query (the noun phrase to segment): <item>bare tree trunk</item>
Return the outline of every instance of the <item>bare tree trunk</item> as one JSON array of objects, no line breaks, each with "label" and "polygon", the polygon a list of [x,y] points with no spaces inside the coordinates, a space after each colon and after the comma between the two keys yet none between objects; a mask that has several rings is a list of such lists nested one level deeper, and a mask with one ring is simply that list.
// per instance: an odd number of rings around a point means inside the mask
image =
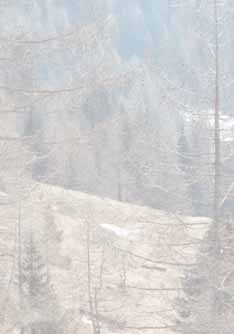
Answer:
[{"label": "bare tree trunk", "polygon": [[117,168],[117,181],[118,185],[117,183],[118,191],[118,201],[123,201],[122,190],[122,186],[121,171],[119,165]]},{"label": "bare tree trunk", "polygon": [[87,221],[86,241],[87,247],[87,270],[88,288],[88,295],[89,311],[91,316],[91,320],[94,334],[97,334],[96,323],[94,313],[94,309],[92,293],[91,271],[91,267],[90,248],[90,223],[91,222]]},{"label": "bare tree trunk", "polygon": [[213,324],[215,333],[220,333],[220,330],[218,322],[218,312],[219,304],[217,296],[218,286],[218,275],[220,259],[220,244],[219,235],[220,213],[220,190],[221,164],[220,141],[220,103],[219,90],[220,92],[219,79],[220,75],[219,70],[219,38],[218,17],[217,0],[214,0],[214,13],[215,35],[215,86],[214,109],[214,147],[215,151],[214,164],[214,241],[214,252],[215,260],[212,285],[213,287],[213,296],[214,300],[213,309]]},{"label": "bare tree trunk", "polygon": [[100,328],[99,316],[98,305],[98,290],[99,289],[95,288],[94,301],[95,316],[96,326],[96,333],[99,334],[101,333]]},{"label": "bare tree trunk", "polygon": [[[18,290],[19,306],[20,311],[22,308],[22,244],[21,225],[21,200],[19,200],[18,209]],[[20,334],[24,334],[24,330],[21,325],[20,332]]]},{"label": "bare tree trunk", "polygon": [[221,168],[220,145],[220,112],[219,89],[219,45],[218,36],[219,32],[218,25],[217,0],[214,0],[215,23],[215,103],[214,107],[215,117],[214,139],[215,145],[215,168],[214,175],[215,173],[214,182],[214,217],[216,225],[218,224],[220,212],[219,208],[220,202],[220,182]]}]

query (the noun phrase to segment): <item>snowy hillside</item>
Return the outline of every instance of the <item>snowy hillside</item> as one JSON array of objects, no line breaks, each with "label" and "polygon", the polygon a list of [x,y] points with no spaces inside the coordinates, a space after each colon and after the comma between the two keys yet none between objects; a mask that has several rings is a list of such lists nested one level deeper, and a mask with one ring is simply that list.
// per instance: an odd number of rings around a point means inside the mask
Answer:
[{"label": "snowy hillside", "polygon": [[[62,326],[66,326],[67,334],[75,333],[75,328],[79,327],[80,333],[89,333],[92,325],[92,311],[98,318],[102,333],[122,332],[127,333],[137,333],[142,326],[150,333],[155,333],[155,327],[160,327],[165,334],[165,327],[172,324],[173,307],[172,303],[180,288],[180,277],[182,270],[193,263],[195,250],[198,243],[209,223],[209,218],[182,217],[168,214],[165,212],[119,202],[47,185],[38,184],[30,194],[29,198],[22,204],[22,229],[29,230],[30,225],[33,230],[37,240],[43,240],[43,232],[48,226],[48,222],[54,222],[56,227],[52,233],[45,232],[49,239],[47,250],[52,283],[58,297],[63,316]],[[95,310],[91,311],[89,303],[90,298],[95,299],[97,304]],[[15,208],[8,209],[8,218],[10,211],[13,219],[15,213]],[[55,243],[54,235],[59,232],[59,243]],[[15,297],[15,288],[14,284],[9,287]],[[6,206],[1,206],[1,214],[6,213]],[[10,277],[5,277],[6,287],[9,285]]]},{"label": "snowy hillside", "polygon": [[[214,122],[214,110],[210,109],[211,110],[202,110],[198,112],[195,114],[187,112],[181,112],[182,117],[185,124],[185,126],[190,127],[194,126],[195,123],[199,124],[203,123],[203,126],[206,126],[207,130],[207,132],[210,130],[214,130],[215,125]],[[220,133],[221,141],[224,142],[233,142],[234,138],[233,139],[234,121],[234,117],[227,115],[222,112],[220,112],[220,120],[219,124],[220,128],[221,135]]]}]

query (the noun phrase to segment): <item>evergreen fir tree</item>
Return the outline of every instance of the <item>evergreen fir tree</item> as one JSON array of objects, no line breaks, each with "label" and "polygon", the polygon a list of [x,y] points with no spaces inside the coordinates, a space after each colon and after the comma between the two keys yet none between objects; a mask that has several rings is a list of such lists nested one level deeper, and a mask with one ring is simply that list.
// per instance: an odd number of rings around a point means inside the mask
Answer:
[{"label": "evergreen fir tree", "polygon": [[190,200],[191,205],[190,208],[190,213],[192,210],[195,214],[196,208],[196,203],[194,203],[194,198],[193,193],[194,189],[193,178],[193,170],[194,166],[193,164],[194,162],[191,156],[191,149],[188,140],[186,136],[184,125],[182,125],[177,145],[178,162],[178,166],[181,172],[182,172],[182,176],[184,180],[185,188],[185,193]]},{"label": "evergreen fir tree", "polygon": [[188,180],[189,176],[190,167],[191,161],[189,157],[189,146],[185,133],[184,125],[182,125],[178,142],[177,147],[179,159],[179,166],[182,171],[183,171],[185,179]]},{"label": "evergreen fir tree", "polygon": [[22,296],[25,309],[30,310],[31,314],[35,313],[38,315],[36,320],[32,320],[31,324],[24,329],[23,333],[38,334],[49,334],[53,333],[55,334],[60,333],[58,328],[59,318],[59,311],[57,314],[58,319],[52,319],[48,315],[52,313],[56,315],[55,309],[58,309],[58,305],[55,294],[51,285],[47,266],[38,246],[33,239],[32,233],[28,243],[26,243],[24,255],[22,263]]},{"label": "evergreen fir tree", "polygon": [[24,259],[22,265],[22,275],[23,293],[25,297],[32,307],[40,307],[44,303],[45,303],[49,293],[50,288],[50,284],[46,266],[40,253],[36,246],[31,236],[29,241],[25,248],[25,254]]},{"label": "evergreen fir tree", "polygon": [[[177,312],[176,331],[186,334],[201,333],[216,333],[229,334],[233,333],[234,329],[234,271],[233,267],[234,259],[234,230],[233,221],[228,220],[221,223],[218,231],[220,243],[219,246],[220,251],[218,255],[214,240],[216,231],[213,224],[208,231],[204,239],[197,257],[197,265],[191,270],[185,272],[182,281],[183,292],[177,300],[176,306]],[[216,319],[214,319],[213,308],[214,303],[216,306]]]},{"label": "evergreen fir tree", "polygon": [[209,145],[210,144],[206,143],[206,152],[203,152],[204,144],[204,137],[208,129],[202,127],[202,126],[199,122],[195,122],[192,127],[191,134],[192,132],[191,138],[187,138],[184,126],[182,125],[179,139],[177,145],[178,161],[178,165],[181,171],[185,181],[187,193],[191,201],[193,214],[197,216],[210,216],[211,212],[210,207],[211,205],[209,197],[210,185],[209,171],[205,161],[203,161],[201,157],[204,156],[207,160],[206,153],[209,157]]}]

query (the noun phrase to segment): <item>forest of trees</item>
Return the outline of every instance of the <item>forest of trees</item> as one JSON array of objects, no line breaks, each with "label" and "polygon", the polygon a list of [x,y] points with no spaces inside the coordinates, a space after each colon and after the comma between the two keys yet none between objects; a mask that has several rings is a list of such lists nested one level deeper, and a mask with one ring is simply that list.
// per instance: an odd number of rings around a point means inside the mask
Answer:
[{"label": "forest of trees", "polygon": [[[0,122],[0,211],[2,224],[0,232],[0,283],[4,292],[0,299],[3,314],[0,318],[1,333],[40,334],[59,334],[124,332],[128,333],[157,332],[193,334],[231,334],[234,329],[234,225],[234,164],[233,59],[233,32],[234,4],[231,0],[153,1],[128,0],[125,4],[112,0],[68,1],[23,1],[3,1],[0,5],[1,30],[0,35]],[[135,211],[135,205],[150,210],[161,210],[179,226],[175,233],[173,225],[161,230],[147,225],[146,256],[136,250],[134,237],[125,248],[103,236],[95,224],[101,224],[105,214],[99,220],[91,214],[97,210],[89,207],[77,212],[61,203],[50,205],[48,197],[56,187],[69,191],[115,200]],[[151,273],[167,271],[179,277],[179,283],[170,288],[166,281],[159,285],[145,273],[140,285],[128,283],[127,272],[140,266]],[[147,309],[149,300],[157,300],[156,293],[166,292],[176,294],[169,298],[171,313],[161,317],[161,325],[144,323],[149,313],[158,315],[162,310]],[[141,291],[145,310],[130,316],[131,321],[142,320],[140,325],[129,325],[128,312],[110,317],[110,310],[127,306],[131,301],[138,305]],[[70,254],[66,253],[71,236],[64,225],[66,211],[83,226],[77,237],[77,245],[71,247]],[[191,238],[187,220],[192,218],[203,227],[203,218],[211,219],[201,239]],[[122,226],[116,233],[127,238],[129,231],[127,226]],[[59,287],[67,285],[70,289],[65,298]],[[186,246],[196,247],[196,254],[190,256]],[[90,325],[88,331],[81,326],[82,321]],[[161,269],[161,265],[173,267],[176,273],[171,269]],[[73,272],[68,284],[65,278]],[[182,250],[177,252],[178,241]],[[138,217],[142,224],[147,222]],[[136,291],[133,296],[128,290]]]}]

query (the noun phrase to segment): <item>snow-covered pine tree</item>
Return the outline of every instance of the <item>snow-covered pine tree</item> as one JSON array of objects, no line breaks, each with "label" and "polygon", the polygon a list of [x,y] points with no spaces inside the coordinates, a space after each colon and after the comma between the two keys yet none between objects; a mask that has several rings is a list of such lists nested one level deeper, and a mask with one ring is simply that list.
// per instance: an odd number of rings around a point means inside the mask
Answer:
[{"label": "snow-covered pine tree", "polygon": [[[219,246],[220,250],[219,261],[215,259],[217,251],[215,240],[217,232],[212,223],[207,233],[205,238],[202,243],[197,259],[197,265],[192,269],[185,271],[182,281],[182,286],[183,290],[180,296],[177,300],[176,308],[178,313],[175,332],[187,334],[196,333],[216,333],[229,334],[233,333],[234,325],[234,271],[233,267],[234,259],[234,250],[233,246],[234,240],[234,229],[233,222],[222,220],[218,228],[219,238]],[[214,286],[214,272],[216,272],[216,286]],[[214,305],[216,305],[214,315]]]},{"label": "snow-covered pine tree", "polygon": [[31,235],[30,240],[27,244],[26,243],[24,258],[22,265],[22,276],[23,292],[24,296],[28,301],[32,307],[38,308],[45,300],[47,296],[49,287],[49,279],[47,273],[46,266],[40,253],[36,246]]},{"label": "snow-covered pine tree", "polygon": [[187,137],[186,138],[184,123],[181,127],[180,131],[180,135],[178,139],[177,147],[178,157],[178,165],[183,174],[184,180],[185,178],[186,185],[188,188],[190,181],[191,183],[191,163],[192,165],[191,154],[190,149]]},{"label": "snow-covered pine tree", "polygon": [[34,239],[31,232],[29,239],[25,244],[22,260],[21,272],[22,288],[22,304],[26,313],[29,315],[24,317],[30,319],[23,328],[23,333],[40,334],[61,333],[59,326],[59,320],[60,322],[58,302],[51,283],[45,258],[40,250],[39,246]]},{"label": "snow-covered pine tree", "polygon": [[182,171],[186,172],[189,164],[189,147],[187,138],[185,134],[185,132],[184,123],[181,127],[180,135],[178,141],[177,147],[179,155],[179,165]]},{"label": "snow-covered pine tree", "polygon": [[178,314],[175,331],[186,334],[196,333],[217,334],[231,334],[234,330],[234,300],[233,296],[234,292],[234,271],[233,267],[234,259],[234,249],[233,245],[234,239],[233,216],[227,218],[223,213],[221,209],[222,201],[222,189],[223,185],[221,151],[221,131],[220,92],[220,71],[219,67],[220,63],[219,58],[220,54],[219,47],[219,40],[220,32],[218,28],[220,20],[218,13],[218,2],[214,0],[213,3],[215,34],[214,35],[214,56],[215,60],[214,77],[214,116],[211,120],[214,125],[213,142],[214,146],[213,173],[213,220],[209,227],[196,257],[196,265],[191,269],[185,272],[182,281],[182,292],[177,301],[177,308]]},{"label": "snow-covered pine tree", "polygon": [[180,130],[180,135],[177,144],[178,165],[185,181],[185,185],[187,189],[187,193],[191,201],[191,207],[193,215],[198,216],[211,216],[213,207],[210,191],[213,186],[213,180],[211,183],[212,171],[212,161],[213,159],[211,151],[213,142],[212,137],[212,133],[210,134],[206,122],[201,118],[200,120],[197,116],[194,120],[191,116],[191,122],[187,127],[183,124]]}]

